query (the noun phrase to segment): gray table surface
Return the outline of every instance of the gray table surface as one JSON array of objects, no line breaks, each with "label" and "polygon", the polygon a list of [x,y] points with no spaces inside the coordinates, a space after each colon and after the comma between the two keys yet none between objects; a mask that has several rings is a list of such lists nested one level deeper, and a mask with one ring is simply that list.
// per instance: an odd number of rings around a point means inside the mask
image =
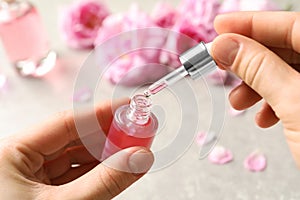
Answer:
[{"label": "gray table surface", "polygon": [[[263,130],[254,125],[254,117],[259,107],[257,106],[246,112],[243,116],[233,118],[227,115],[219,144],[231,149],[234,155],[234,161],[224,166],[217,166],[210,163],[207,159],[199,160],[199,147],[194,144],[185,152],[183,156],[171,165],[155,172],[151,172],[114,199],[222,199],[227,200],[238,199],[242,200],[265,199],[276,199],[285,200],[300,199],[300,174],[293,161],[284,137],[281,124],[269,129]],[[57,27],[57,15],[59,6],[72,1],[61,1],[57,0],[45,1],[32,0],[40,10],[45,22],[52,46],[60,55],[60,63],[56,68],[41,80],[21,78],[16,75],[7,62],[4,51],[0,50],[0,70],[8,76],[9,88],[5,93],[0,93],[0,137],[7,136],[33,125],[55,113],[63,110],[72,108],[71,98],[75,79],[82,63],[88,56],[89,51],[76,51],[68,49],[60,39]],[[196,99],[201,112],[199,117],[200,125],[199,130],[205,130],[209,126],[211,109],[208,105],[210,104],[210,97],[203,82],[199,81],[190,84],[197,95]],[[251,173],[243,168],[243,159],[256,148],[265,153],[268,159],[268,167],[263,173]],[[128,0],[109,0],[108,4],[114,12],[126,10],[132,1]],[[172,127],[166,133],[159,135],[154,144],[154,151],[169,142],[172,137]],[[168,94],[153,99],[167,106],[165,116],[170,116],[170,121],[175,120],[174,115],[167,115],[173,105],[169,100]],[[105,84],[100,87],[100,92],[110,95],[113,87]],[[143,1],[140,6],[146,10],[150,9],[156,1]],[[296,9],[300,9],[299,1],[277,1],[284,6],[290,2],[294,3]],[[221,88],[210,86],[212,90],[217,91]],[[178,0],[170,2],[177,5]]]}]

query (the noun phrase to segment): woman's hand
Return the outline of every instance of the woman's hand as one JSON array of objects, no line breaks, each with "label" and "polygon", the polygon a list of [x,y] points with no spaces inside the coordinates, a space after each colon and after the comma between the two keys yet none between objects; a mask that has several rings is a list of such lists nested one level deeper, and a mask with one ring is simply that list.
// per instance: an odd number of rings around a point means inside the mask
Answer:
[{"label": "woman's hand", "polygon": [[280,119],[283,125],[285,134],[292,153],[299,166],[300,165],[300,75],[298,71],[300,68],[300,13],[292,12],[239,12],[217,16],[215,23],[215,28],[220,35],[215,40],[212,47],[212,52],[213,56],[220,68],[232,71],[243,80],[243,83],[234,89],[229,96],[230,101],[233,107],[238,110],[245,109],[252,106],[263,98],[265,102],[256,116],[256,123],[261,127],[269,127],[276,124]]},{"label": "woman's hand", "polygon": [[[5,139],[0,141],[0,199],[20,199],[24,200],[29,199],[82,199],[86,200],[91,199],[111,199],[129,186],[143,176],[146,171],[150,168],[153,162],[153,155],[149,150],[139,147],[135,147],[121,151],[102,163],[93,157],[83,144],[76,130],[73,113],[69,111],[60,114],[48,121],[38,126],[19,135]],[[96,107],[96,114],[100,124],[104,131],[107,131],[112,120],[112,110],[109,102]],[[99,131],[96,136],[92,134],[85,136],[97,145],[99,141],[94,139],[99,137]],[[82,116],[82,120],[88,121],[88,115]],[[117,169],[124,169],[127,171],[121,171]]]},{"label": "woman's hand", "polygon": [[213,56],[220,68],[232,71],[243,80],[243,83],[234,89],[229,96],[230,102],[235,109],[241,110],[252,106],[263,98],[265,102],[256,116],[256,123],[261,127],[269,127],[281,120],[286,138],[296,162],[300,167],[300,76],[299,72],[300,66],[300,13],[292,12],[239,12],[217,16],[215,23],[215,28],[220,35],[215,40],[213,44],[212,51]]}]

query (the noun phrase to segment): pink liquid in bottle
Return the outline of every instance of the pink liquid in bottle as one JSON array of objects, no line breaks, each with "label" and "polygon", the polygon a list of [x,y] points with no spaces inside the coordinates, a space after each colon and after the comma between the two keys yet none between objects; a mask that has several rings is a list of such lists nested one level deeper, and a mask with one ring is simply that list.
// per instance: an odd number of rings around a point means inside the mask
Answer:
[{"label": "pink liquid in bottle", "polygon": [[39,15],[36,9],[30,4],[25,1],[10,1],[9,3],[1,2],[0,19],[0,36],[8,57],[20,73],[20,74],[25,76],[29,75],[36,76],[42,76],[55,66],[56,54],[54,56],[54,52],[50,52],[46,33]]},{"label": "pink liquid in bottle", "polygon": [[121,106],[115,113],[115,116],[110,128],[104,148],[101,160],[103,160],[115,153],[121,150],[129,147],[138,146],[142,146],[147,148],[151,147],[154,137],[158,127],[158,123],[157,119],[154,114],[150,112],[151,106],[151,100],[142,95],[136,95],[131,101],[130,105]]}]

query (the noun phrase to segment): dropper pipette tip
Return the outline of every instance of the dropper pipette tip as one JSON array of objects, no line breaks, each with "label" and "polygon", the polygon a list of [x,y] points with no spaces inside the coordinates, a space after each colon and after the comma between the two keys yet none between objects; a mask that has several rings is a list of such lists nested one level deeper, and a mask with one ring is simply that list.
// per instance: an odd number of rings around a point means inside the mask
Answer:
[{"label": "dropper pipette tip", "polygon": [[149,90],[145,90],[144,92],[144,96],[148,98],[149,96],[150,98],[151,94]]}]

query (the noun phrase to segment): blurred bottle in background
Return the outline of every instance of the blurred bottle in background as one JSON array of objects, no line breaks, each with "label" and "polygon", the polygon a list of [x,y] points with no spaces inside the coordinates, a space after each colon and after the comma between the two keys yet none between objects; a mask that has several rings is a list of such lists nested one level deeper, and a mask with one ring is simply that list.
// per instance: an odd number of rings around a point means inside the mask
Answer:
[{"label": "blurred bottle in background", "polygon": [[50,50],[47,35],[38,12],[32,4],[25,0],[0,0],[0,35],[5,50],[10,61],[21,76],[26,76],[39,77],[44,75],[48,72],[55,66],[57,57],[56,53]]}]

